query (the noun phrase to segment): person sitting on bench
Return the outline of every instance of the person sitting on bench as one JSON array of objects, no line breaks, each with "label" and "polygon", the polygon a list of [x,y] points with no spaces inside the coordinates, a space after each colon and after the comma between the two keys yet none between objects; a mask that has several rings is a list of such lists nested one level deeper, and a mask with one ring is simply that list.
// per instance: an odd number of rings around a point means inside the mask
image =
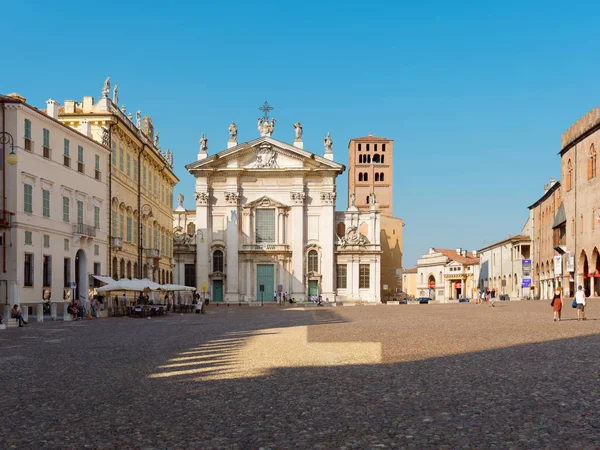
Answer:
[{"label": "person sitting on bench", "polygon": [[23,327],[23,324],[27,325],[25,324],[29,323],[23,319],[22,312],[18,304],[15,304],[12,309],[11,312],[11,317],[17,320],[19,324],[19,327]]}]

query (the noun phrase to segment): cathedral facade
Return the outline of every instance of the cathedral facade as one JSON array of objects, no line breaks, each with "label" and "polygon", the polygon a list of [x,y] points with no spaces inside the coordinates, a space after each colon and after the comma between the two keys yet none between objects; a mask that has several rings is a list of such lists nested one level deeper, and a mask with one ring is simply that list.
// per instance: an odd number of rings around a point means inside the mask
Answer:
[{"label": "cathedral facade", "polygon": [[325,138],[323,156],[304,150],[301,138],[302,129],[299,123],[295,124],[296,138],[293,145],[271,138],[275,123],[259,120],[260,137],[252,141],[238,144],[236,124],[230,126],[231,138],[226,149],[209,156],[207,138],[202,137],[197,161],[185,167],[196,179],[194,196],[196,203],[194,226],[182,225],[182,211],[174,211],[175,242],[186,242],[186,248],[195,253],[195,258],[181,254],[182,260],[187,262],[185,267],[177,267],[175,272],[182,283],[184,274],[190,272],[193,260],[197,289],[216,302],[237,303],[270,302],[293,298],[299,303],[319,294],[324,301],[348,301],[379,302],[381,248],[379,214],[374,204],[370,211],[360,211],[352,205],[346,212],[335,212],[336,179],[346,168],[333,160],[332,141],[329,135]]}]

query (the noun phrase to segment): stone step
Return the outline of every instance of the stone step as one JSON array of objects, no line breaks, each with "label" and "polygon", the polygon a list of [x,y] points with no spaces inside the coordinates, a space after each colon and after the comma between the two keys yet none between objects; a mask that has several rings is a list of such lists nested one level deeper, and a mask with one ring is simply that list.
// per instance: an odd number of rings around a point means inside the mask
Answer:
[{"label": "stone step", "polygon": [[7,327],[9,328],[18,327],[18,323],[17,319],[11,318],[9,320],[8,318]]}]

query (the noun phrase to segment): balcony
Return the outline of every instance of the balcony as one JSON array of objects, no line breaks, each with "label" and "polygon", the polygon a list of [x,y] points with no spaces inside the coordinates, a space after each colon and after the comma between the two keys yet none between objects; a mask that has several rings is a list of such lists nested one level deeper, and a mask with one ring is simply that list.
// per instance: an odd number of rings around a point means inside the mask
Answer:
[{"label": "balcony", "polygon": [[0,229],[5,228],[11,228],[12,226],[13,217],[14,213],[8,211],[0,210]]},{"label": "balcony", "polygon": [[150,248],[146,248],[145,251],[146,257],[150,259],[160,259],[160,250],[158,249]]},{"label": "balcony", "polygon": [[121,250],[123,247],[123,239],[119,237],[112,237],[111,242],[111,247],[114,249]]},{"label": "balcony", "polygon": [[76,223],[78,224],[73,225],[73,233],[76,235],[85,236],[91,238],[96,237],[96,229],[94,226],[81,223]]},{"label": "balcony", "polygon": [[286,244],[257,243],[259,244],[252,244],[242,245],[242,252],[261,253],[266,253],[291,252],[290,245]]}]

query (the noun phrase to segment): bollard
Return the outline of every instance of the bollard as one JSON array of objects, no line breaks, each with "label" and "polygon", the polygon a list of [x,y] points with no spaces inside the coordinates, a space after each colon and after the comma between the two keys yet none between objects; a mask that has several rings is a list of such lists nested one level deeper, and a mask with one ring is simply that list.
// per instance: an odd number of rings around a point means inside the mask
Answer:
[{"label": "bollard", "polygon": [[51,305],[51,316],[52,320],[56,320],[57,318],[57,304],[54,302],[52,302]]},{"label": "bollard", "polygon": [[43,306],[45,306],[41,303],[36,305],[36,321],[39,322],[43,322],[44,320],[44,315]]}]

